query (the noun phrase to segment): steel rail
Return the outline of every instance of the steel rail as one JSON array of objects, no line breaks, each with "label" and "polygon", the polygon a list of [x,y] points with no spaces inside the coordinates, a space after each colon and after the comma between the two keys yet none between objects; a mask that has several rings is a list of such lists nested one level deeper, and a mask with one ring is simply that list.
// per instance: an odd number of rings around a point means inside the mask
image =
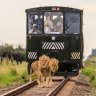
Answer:
[{"label": "steel rail", "polygon": [[61,90],[59,89],[63,89],[62,88],[70,78],[70,77],[63,79],[60,84],[57,85],[54,89],[49,92],[46,96],[56,96],[56,94]]},{"label": "steel rail", "polygon": [[5,93],[1,95],[0,96],[14,96],[30,88],[37,84],[37,82],[35,81],[31,81],[33,82],[29,82],[23,85],[12,90]]}]

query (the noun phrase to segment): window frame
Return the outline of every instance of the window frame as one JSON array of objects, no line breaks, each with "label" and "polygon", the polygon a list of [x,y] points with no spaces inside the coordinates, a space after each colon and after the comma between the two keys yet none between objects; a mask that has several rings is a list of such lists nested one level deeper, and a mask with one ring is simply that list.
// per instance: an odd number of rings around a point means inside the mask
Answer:
[{"label": "window frame", "polygon": [[[27,15],[27,35],[38,35],[42,35],[43,33],[43,12],[41,11],[42,12],[38,11],[31,11],[33,12],[28,12]],[[30,17],[28,17],[30,13],[35,13],[31,15],[35,15],[39,14],[42,15],[42,29],[41,33],[37,33],[31,34],[33,33],[30,34],[29,31],[29,19],[28,18]],[[37,13],[38,14],[36,14],[36,13]]]},{"label": "window frame", "polygon": [[64,23],[64,34],[67,35],[80,35],[81,33],[81,13],[80,12],[70,11],[65,11],[64,14],[64,21],[66,18],[65,14],[68,13],[78,13],[80,16],[80,20],[79,29],[79,33],[75,34],[73,33],[69,34],[71,33],[66,33],[65,30],[66,32],[65,27],[65,21]]},{"label": "window frame", "polygon": [[[48,35],[61,35],[65,33],[64,30],[65,32],[64,27],[64,23],[65,25],[64,18],[65,20],[64,11],[53,11],[49,10],[51,11],[43,11],[43,30],[43,34]],[[45,15],[44,14],[47,12],[58,12],[56,13],[61,12],[63,16],[62,20],[63,18],[63,32],[59,34],[54,34],[54,31],[53,34],[49,33],[51,34],[46,34],[44,31],[45,31],[44,28],[44,17]]]},{"label": "window frame", "polygon": [[[29,12],[25,15],[27,15],[26,21],[27,21],[26,25],[27,23],[27,29],[26,27],[27,33],[27,35],[78,35],[82,33],[81,30],[82,32],[82,15],[81,17],[82,13],[78,11],[50,11],[52,10],[48,11],[47,10],[45,11],[38,11],[34,10],[36,11],[31,11]],[[44,31],[44,16],[45,12],[61,12],[63,15],[63,32],[60,34],[46,34]],[[65,14],[66,12],[75,13],[81,14],[80,15],[80,25],[79,23],[80,27],[79,26],[80,30],[79,28],[80,32],[79,34],[66,34],[65,31]],[[29,27],[28,29],[29,25],[28,27],[29,20],[28,22],[28,15],[30,14],[30,12],[35,13],[41,13],[42,17],[42,33],[40,34],[29,34]],[[53,31],[53,33],[54,33],[54,32]]]}]

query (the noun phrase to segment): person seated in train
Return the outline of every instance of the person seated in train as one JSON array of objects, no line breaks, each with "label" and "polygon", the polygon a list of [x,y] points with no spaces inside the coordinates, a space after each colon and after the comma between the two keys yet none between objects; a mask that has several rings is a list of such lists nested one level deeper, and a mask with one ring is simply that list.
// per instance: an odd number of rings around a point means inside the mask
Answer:
[{"label": "person seated in train", "polygon": [[63,22],[62,24],[59,20],[54,27],[54,32],[58,32],[63,33]]},{"label": "person seated in train", "polygon": [[46,21],[44,23],[45,33],[50,32],[52,32],[53,26],[53,21],[52,23],[51,18],[49,14],[46,18]]},{"label": "person seated in train", "polygon": [[38,29],[36,24],[33,24],[32,27],[33,28],[29,30],[29,34],[38,34]]},{"label": "person seated in train", "polygon": [[38,18],[34,20],[33,25],[32,23],[32,27],[29,32],[31,34],[41,34],[42,30],[42,20],[39,15]]},{"label": "person seated in train", "polygon": [[53,25],[54,27],[57,23],[57,22],[61,21],[59,22],[63,23],[63,19],[61,14],[57,14],[57,17],[53,19]]},{"label": "person seated in train", "polygon": [[31,16],[29,19],[29,34],[33,34],[36,33],[37,29],[37,27],[35,17],[36,16],[32,15]]},{"label": "person seated in train", "polygon": [[37,17],[36,21],[38,32],[38,34],[42,33],[42,18],[40,16],[42,15],[38,15],[38,19]]}]

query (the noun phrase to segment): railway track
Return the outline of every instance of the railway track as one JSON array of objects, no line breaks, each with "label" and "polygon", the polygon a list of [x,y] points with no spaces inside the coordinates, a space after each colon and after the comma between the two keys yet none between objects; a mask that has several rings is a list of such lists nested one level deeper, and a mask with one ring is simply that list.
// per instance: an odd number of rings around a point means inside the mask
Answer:
[{"label": "railway track", "polygon": [[19,87],[5,93],[1,95],[0,96],[14,96],[30,88],[37,84],[37,82],[35,81],[31,82],[30,82]]},{"label": "railway track", "polygon": [[60,82],[61,83],[57,85],[53,90],[49,92],[46,96],[56,96],[56,95],[59,91],[61,89],[63,88],[61,87],[65,86],[63,85],[67,83],[66,82],[71,78],[69,77],[64,79]]},{"label": "railway track", "polygon": [[21,86],[8,92],[1,95],[2,96],[54,96],[60,91],[58,90],[62,90],[60,89],[65,85],[63,84],[67,84],[65,83],[71,78],[65,78],[67,79],[61,78],[56,78],[58,79],[54,78],[56,79],[53,78],[54,83],[52,87],[46,88],[40,88],[36,86],[38,86],[36,81],[31,82]]}]

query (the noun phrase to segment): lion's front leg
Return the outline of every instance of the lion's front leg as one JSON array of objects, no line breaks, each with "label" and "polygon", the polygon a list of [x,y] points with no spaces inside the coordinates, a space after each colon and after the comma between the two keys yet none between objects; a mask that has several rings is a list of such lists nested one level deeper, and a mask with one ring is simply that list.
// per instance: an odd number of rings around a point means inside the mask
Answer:
[{"label": "lion's front leg", "polygon": [[52,76],[50,76],[50,86],[52,86],[53,85]]},{"label": "lion's front leg", "polygon": [[38,87],[41,87],[41,83],[39,79],[37,79]]},{"label": "lion's front leg", "polygon": [[51,79],[49,75],[46,79],[46,87],[51,87]]},{"label": "lion's front leg", "polygon": [[45,77],[43,76],[42,75],[41,80],[42,84],[41,87],[45,87]]}]

